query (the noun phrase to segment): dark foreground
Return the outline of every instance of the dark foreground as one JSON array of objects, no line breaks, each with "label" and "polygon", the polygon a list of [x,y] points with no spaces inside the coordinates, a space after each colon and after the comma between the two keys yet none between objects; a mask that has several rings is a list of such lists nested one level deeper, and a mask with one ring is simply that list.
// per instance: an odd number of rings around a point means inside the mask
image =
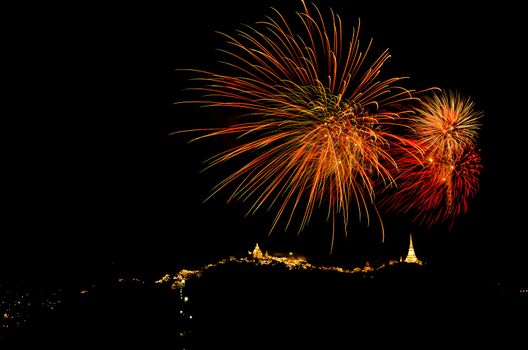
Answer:
[{"label": "dark foreground", "polygon": [[321,342],[328,349],[380,346],[400,348],[409,346],[427,348],[496,344],[508,349],[519,343],[528,312],[528,298],[517,290],[494,282],[474,280],[469,272],[438,273],[426,266],[399,264],[373,272],[352,274],[312,271],[289,271],[282,267],[260,266],[221,266],[186,284],[184,288],[171,289],[168,283],[162,284],[131,278],[105,282],[84,291],[63,291],[60,303],[53,304],[56,309],[35,312],[27,326],[1,333],[2,349],[36,346],[47,348],[79,348],[84,347],[145,348],[168,347],[172,349],[283,348],[318,348]]}]

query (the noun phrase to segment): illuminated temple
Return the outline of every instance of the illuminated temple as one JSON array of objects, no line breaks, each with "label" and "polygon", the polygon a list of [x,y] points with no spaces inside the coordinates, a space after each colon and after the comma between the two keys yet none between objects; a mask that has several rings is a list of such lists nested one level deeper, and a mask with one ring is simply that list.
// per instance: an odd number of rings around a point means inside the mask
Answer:
[{"label": "illuminated temple", "polygon": [[252,257],[256,259],[262,259],[263,257],[262,251],[260,249],[258,243],[257,243],[254,249],[251,253]]},{"label": "illuminated temple", "polygon": [[413,245],[412,239],[412,235],[411,233],[410,238],[409,247],[406,258],[405,258],[404,262],[408,263],[412,263],[421,264],[423,263],[416,257],[415,251]]}]

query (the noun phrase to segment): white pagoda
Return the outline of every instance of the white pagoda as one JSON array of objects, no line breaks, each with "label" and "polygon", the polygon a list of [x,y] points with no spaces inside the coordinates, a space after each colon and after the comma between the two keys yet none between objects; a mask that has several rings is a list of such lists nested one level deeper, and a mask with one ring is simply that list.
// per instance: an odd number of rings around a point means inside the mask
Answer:
[{"label": "white pagoda", "polygon": [[406,258],[405,258],[404,262],[409,263],[422,264],[422,263],[416,256],[415,251],[413,245],[412,239],[412,235],[411,233],[410,238],[409,247]]}]

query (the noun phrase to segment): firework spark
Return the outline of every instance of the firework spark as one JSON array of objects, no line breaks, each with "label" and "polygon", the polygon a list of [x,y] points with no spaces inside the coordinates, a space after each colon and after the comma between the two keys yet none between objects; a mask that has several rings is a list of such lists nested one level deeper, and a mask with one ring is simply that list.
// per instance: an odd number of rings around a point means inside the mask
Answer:
[{"label": "firework spark", "polygon": [[441,93],[423,101],[413,119],[412,126],[413,133],[411,137],[416,147],[403,152],[399,148],[394,155],[399,167],[400,174],[397,180],[399,190],[381,199],[381,205],[399,212],[413,213],[414,221],[430,226],[436,223],[450,221],[452,226],[454,218],[467,212],[469,208],[469,200],[478,192],[479,175],[482,167],[479,154],[476,148],[476,140],[480,126],[479,120],[483,113],[474,110],[474,102],[455,93]]},{"label": "firework spark", "polygon": [[341,18],[332,12],[327,22],[315,4],[310,10],[303,1],[303,11],[297,13],[301,31],[295,31],[283,15],[274,9],[276,18],[269,17],[254,26],[238,31],[236,36],[221,34],[227,39],[230,49],[225,51],[229,59],[224,63],[230,73],[222,74],[205,71],[190,70],[202,76],[196,79],[205,85],[194,89],[203,93],[202,98],[190,102],[206,106],[235,108],[244,112],[241,122],[223,128],[195,130],[205,134],[193,140],[222,135],[238,135],[240,144],[209,159],[208,166],[215,166],[236,158],[244,160],[245,164],[222,181],[213,190],[211,196],[229,186],[235,187],[228,201],[236,199],[251,202],[248,213],[253,213],[263,207],[273,208],[277,213],[270,228],[272,232],[280,220],[285,220],[286,229],[291,224],[297,211],[302,211],[299,232],[307,225],[315,208],[324,205],[327,211],[327,218],[332,221],[332,247],[334,236],[336,217],[341,216],[346,230],[351,209],[356,210],[359,222],[365,217],[368,225],[373,210],[381,223],[374,201],[376,183],[393,186],[397,166],[389,151],[393,145],[406,143],[394,130],[400,128],[413,109],[408,104],[416,99],[410,91],[395,85],[402,77],[379,79],[380,70],[390,56],[387,50],[370,60],[371,40],[363,50],[359,38],[359,24],[348,39],[344,37]]}]

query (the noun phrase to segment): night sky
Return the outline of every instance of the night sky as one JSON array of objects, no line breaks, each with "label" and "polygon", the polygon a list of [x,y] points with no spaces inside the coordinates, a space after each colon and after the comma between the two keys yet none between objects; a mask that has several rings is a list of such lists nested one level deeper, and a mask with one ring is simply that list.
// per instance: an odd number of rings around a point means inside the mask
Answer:
[{"label": "night sky", "polygon": [[[247,206],[242,203],[225,204],[227,192],[203,204],[211,188],[230,169],[220,168],[200,173],[204,160],[225,148],[220,139],[188,144],[189,135],[168,136],[173,131],[209,125],[221,125],[230,112],[173,104],[194,95],[182,90],[191,86],[189,73],[174,71],[179,68],[217,70],[222,55],[215,49],[227,47],[216,31],[232,33],[243,23],[250,24],[271,14],[270,5],[285,13],[302,8],[298,1],[228,1],[173,1],[171,5],[135,4],[120,6],[34,9],[32,17],[25,20],[34,26],[12,28],[24,38],[15,44],[13,64],[6,67],[10,87],[7,100],[16,107],[4,115],[4,139],[8,141],[3,153],[1,271],[5,278],[32,283],[93,278],[113,268],[163,274],[189,264],[197,264],[244,252],[257,242],[274,249],[299,251],[309,256],[324,257],[329,253],[329,228],[322,215],[315,215],[311,226],[297,238],[295,230],[267,235],[274,213],[263,212],[251,217],[244,217]],[[485,113],[479,141],[484,168],[481,175],[481,188],[467,215],[456,220],[450,233],[444,225],[429,231],[407,223],[401,218],[388,218],[387,243],[381,246],[375,227],[370,231],[354,226],[348,239],[338,238],[335,254],[359,262],[384,256],[394,258],[406,247],[409,232],[413,231],[417,255],[447,268],[462,265],[474,267],[481,276],[521,281],[526,264],[526,183],[524,170],[526,121],[526,79],[522,11],[514,6],[481,5],[473,8],[459,8],[456,1],[445,1],[422,8],[396,2],[388,6],[368,1],[333,0],[316,3],[325,12],[330,5],[341,16],[347,28],[355,27],[360,16],[363,43],[372,37],[375,54],[389,47],[392,55],[381,75],[409,76],[404,86],[411,89],[435,87],[457,90],[473,99],[477,108]]]}]

